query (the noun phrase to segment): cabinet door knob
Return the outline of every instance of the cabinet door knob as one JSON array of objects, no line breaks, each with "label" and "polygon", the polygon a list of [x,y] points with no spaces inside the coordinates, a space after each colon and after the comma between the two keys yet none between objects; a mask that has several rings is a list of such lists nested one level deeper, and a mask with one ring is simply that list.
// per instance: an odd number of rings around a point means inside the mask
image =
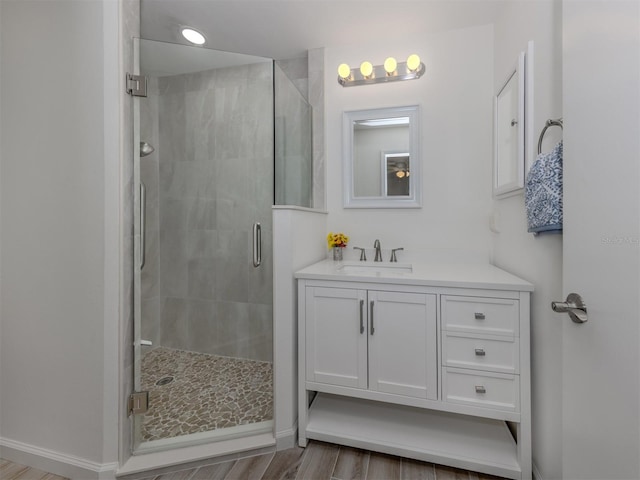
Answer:
[{"label": "cabinet door knob", "polygon": [[484,349],[480,348],[476,348],[475,351],[475,355],[478,356],[485,356],[486,354]]},{"label": "cabinet door knob", "polygon": [[476,312],[475,315],[474,314],[476,320],[484,320],[486,318],[484,313]]},{"label": "cabinet door knob", "polygon": [[475,388],[475,392],[479,394],[485,394],[486,392],[486,390],[484,386],[480,385],[476,385]]}]

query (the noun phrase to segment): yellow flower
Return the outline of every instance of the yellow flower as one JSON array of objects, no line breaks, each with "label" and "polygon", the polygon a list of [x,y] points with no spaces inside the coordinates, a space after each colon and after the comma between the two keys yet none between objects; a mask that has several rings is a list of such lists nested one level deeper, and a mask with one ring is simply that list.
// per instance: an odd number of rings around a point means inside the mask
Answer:
[{"label": "yellow flower", "polygon": [[328,247],[330,249],[334,247],[342,247],[342,248],[346,247],[349,240],[348,236],[342,233],[337,233],[329,232],[326,238]]}]

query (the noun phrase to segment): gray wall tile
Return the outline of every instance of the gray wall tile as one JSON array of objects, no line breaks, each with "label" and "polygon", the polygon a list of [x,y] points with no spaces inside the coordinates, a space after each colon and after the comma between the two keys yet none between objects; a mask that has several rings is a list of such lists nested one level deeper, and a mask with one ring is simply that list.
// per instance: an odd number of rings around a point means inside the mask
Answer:
[{"label": "gray wall tile", "polygon": [[[153,325],[157,325],[159,342],[167,347],[271,361],[272,353],[272,311],[271,206],[273,202],[273,124],[272,69],[269,63],[153,79],[150,84],[152,93],[148,107],[142,117],[144,135],[151,139],[156,151],[143,166],[148,201],[154,203],[147,208],[147,265],[143,277],[147,311],[143,316],[145,334],[153,339]],[[257,270],[251,265],[252,245],[252,226],[258,220],[263,226],[263,265]],[[298,71],[302,65],[291,65]]]}]

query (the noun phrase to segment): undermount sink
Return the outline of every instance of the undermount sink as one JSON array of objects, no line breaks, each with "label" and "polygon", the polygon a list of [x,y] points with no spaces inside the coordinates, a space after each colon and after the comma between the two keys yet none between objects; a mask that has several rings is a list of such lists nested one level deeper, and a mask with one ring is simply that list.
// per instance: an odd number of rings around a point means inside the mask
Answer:
[{"label": "undermount sink", "polygon": [[345,262],[337,268],[338,271],[347,274],[378,274],[384,273],[388,274],[411,273],[413,272],[412,264],[406,263],[384,262]]}]

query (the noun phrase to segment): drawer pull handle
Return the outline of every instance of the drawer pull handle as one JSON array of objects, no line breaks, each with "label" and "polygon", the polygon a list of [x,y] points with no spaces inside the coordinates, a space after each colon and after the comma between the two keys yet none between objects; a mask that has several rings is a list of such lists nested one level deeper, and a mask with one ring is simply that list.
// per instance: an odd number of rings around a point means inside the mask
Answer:
[{"label": "drawer pull handle", "polygon": [[475,351],[475,355],[478,356],[484,356],[486,355],[485,350],[480,348],[476,348]]},{"label": "drawer pull handle", "polygon": [[364,332],[364,319],[363,310],[364,300],[360,300],[360,334],[363,334]]},{"label": "drawer pull handle", "polygon": [[486,390],[484,386],[480,385],[476,385],[475,388],[475,392],[479,394],[485,394],[486,392]]},{"label": "drawer pull handle", "polygon": [[486,318],[484,313],[475,312],[475,319],[478,320],[484,320]]}]

